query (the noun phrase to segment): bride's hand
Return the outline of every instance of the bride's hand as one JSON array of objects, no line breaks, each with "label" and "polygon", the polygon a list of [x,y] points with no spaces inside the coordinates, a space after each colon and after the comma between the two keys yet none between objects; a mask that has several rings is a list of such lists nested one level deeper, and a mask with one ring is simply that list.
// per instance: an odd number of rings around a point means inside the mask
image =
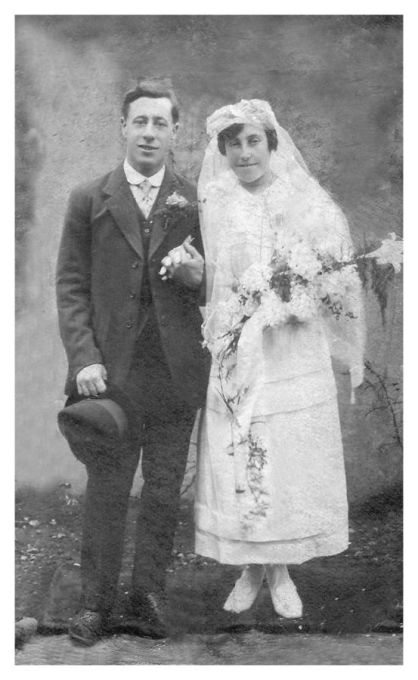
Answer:
[{"label": "bride's hand", "polygon": [[168,254],[162,261],[162,268],[159,273],[165,281],[168,278],[177,280],[189,288],[198,288],[202,282],[204,266],[204,259],[197,250],[190,242],[190,237],[179,246],[171,250]]}]

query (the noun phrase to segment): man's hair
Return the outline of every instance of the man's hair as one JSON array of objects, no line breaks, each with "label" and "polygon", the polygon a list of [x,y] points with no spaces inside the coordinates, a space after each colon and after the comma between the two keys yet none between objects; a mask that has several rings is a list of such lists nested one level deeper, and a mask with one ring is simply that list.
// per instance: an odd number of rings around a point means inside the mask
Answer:
[{"label": "man's hair", "polygon": [[178,102],[170,81],[166,79],[151,78],[139,80],[135,88],[128,91],[125,95],[122,105],[122,115],[125,120],[127,119],[129,111],[129,107],[131,103],[142,97],[157,98],[165,97],[171,101],[172,107],[171,112],[173,123],[177,123],[179,119],[179,109]]},{"label": "man's hair", "polygon": [[[240,134],[244,128],[244,124],[234,123],[223,130],[218,134],[217,139],[218,148],[221,154],[225,156],[226,154],[226,142],[232,140]],[[267,138],[268,148],[269,151],[277,150],[278,145],[278,140],[276,131],[273,129],[264,129]]]}]

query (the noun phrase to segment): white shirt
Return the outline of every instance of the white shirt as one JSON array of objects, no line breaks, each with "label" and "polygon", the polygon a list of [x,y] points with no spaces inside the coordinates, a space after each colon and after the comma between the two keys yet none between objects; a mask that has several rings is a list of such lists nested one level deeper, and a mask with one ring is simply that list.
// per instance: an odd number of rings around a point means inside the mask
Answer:
[{"label": "white shirt", "polygon": [[[143,214],[147,218],[156,199],[165,174],[165,165],[156,173],[150,177],[146,177],[133,168],[125,158],[123,168],[132,193],[138,206]],[[141,187],[137,186],[146,181],[151,185],[148,192],[145,194]]]}]

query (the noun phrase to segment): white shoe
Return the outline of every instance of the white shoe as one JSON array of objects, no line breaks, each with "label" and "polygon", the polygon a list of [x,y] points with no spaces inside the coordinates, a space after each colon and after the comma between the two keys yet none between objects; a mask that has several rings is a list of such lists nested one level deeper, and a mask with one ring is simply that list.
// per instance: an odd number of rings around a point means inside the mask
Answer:
[{"label": "white shoe", "polygon": [[240,577],[236,582],[234,587],[227,599],[223,607],[224,610],[239,613],[250,608],[255,600],[262,585],[265,573],[265,569],[264,565],[253,564],[245,567]]},{"label": "white shoe", "polygon": [[303,606],[295,585],[289,575],[286,565],[268,565],[266,568],[267,578],[274,608],[277,614],[286,618],[298,618],[302,617],[303,610]]}]

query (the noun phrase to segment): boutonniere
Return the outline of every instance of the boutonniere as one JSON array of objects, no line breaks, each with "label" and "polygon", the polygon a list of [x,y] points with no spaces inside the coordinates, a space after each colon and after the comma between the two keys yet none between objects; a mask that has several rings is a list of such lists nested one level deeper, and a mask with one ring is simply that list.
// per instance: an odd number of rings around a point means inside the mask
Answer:
[{"label": "boutonniere", "polygon": [[184,209],[188,204],[189,206],[189,201],[183,196],[176,191],[174,191],[166,200],[165,205],[170,209]]},{"label": "boutonniere", "polygon": [[192,215],[197,206],[197,202],[190,201],[175,190],[171,195],[167,197],[164,207],[157,211],[157,214],[163,217],[163,224],[162,226],[163,230],[167,230],[172,223],[172,222],[176,221],[181,217],[187,217]]}]

